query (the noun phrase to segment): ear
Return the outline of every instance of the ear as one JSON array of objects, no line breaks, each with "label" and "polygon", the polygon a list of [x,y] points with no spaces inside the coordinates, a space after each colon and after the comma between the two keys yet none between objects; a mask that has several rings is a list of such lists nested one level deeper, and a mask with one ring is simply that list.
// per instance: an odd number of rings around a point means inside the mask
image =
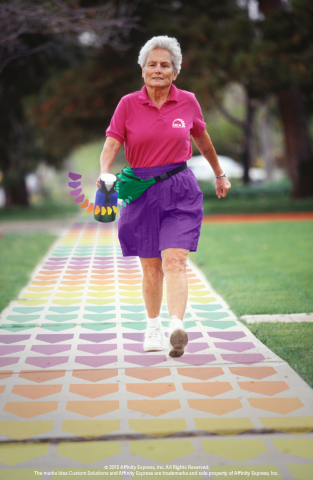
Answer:
[{"label": "ear", "polygon": [[173,82],[174,81],[175,81],[178,75],[178,74],[177,70],[174,70]]},{"label": "ear", "polygon": [[144,78],[144,66],[142,69],[142,78]]}]

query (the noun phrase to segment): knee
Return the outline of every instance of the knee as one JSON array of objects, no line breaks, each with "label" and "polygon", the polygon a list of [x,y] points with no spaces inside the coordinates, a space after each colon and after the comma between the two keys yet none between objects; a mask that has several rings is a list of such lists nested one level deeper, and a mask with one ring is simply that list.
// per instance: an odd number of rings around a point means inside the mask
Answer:
[{"label": "knee", "polygon": [[187,259],[185,254],[181,252],[173,252],[173,253],[166,255],[164,259],[163,260],[162,265],[164,273],[174,273],[185,272],[186,270],[186,263]]},{"label": "knee", "polygon": [[148,265],[144,267],[143,268],[143,274],[146,280],[151,281],[158,281],[163,279],[164,274],[161,266],[152,265]]}]

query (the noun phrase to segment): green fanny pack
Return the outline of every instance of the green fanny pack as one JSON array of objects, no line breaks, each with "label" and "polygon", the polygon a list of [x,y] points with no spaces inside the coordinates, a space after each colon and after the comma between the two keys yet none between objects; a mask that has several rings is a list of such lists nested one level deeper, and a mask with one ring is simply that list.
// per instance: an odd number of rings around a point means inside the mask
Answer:
[{"label": "green fanny pack", "polygon": [[119,199],[129,202],[137,199],[152,185],[158,182],[166,179],[187,168],[187,164],[185,162],[183,165],[172,170],[164,173],[158,176],[149,178],[145,180],[138,177],[134,174],[131,167],[127,167],[122,170],[121,173],[116,174],[117,180],[115,188],[117,190]]}]

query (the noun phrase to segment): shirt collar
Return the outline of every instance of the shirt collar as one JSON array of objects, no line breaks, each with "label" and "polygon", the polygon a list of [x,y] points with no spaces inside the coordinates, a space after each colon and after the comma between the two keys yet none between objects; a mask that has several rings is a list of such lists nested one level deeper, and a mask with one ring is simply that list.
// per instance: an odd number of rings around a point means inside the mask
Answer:
[{"label": "shirt collar", "polygon": [[[146,87],[145,85],[144,85],[139,93],[138,98],[138,100],[140,104],[148,104],[152,103],[147,94]],[[172,82],[170,93],[170,97],[167,101],[173,102],[178,102],[178,97],[179,93],[178,90]]]}]

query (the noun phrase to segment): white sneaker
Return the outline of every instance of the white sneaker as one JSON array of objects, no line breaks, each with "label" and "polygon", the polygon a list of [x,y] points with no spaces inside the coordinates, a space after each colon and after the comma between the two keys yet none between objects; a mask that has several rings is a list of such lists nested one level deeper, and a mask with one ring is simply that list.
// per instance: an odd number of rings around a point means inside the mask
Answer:
[{"label": "white sneaker", "polygon": [[144,351],[161,351],[163,348],[163,339],[164,335],[163,330],[161,325],[148,325],[148,327],[145,333],[145,338],[143,347]]},{"label": "white sneaker", "polygon": [[184,353],[184,349],[188,342],[188,338],[187,334],[184,329],[183,322],[176,317],[170,319],[170,326],[169,337],[170,349],[169,356],[174,357],[181,357]]}]

